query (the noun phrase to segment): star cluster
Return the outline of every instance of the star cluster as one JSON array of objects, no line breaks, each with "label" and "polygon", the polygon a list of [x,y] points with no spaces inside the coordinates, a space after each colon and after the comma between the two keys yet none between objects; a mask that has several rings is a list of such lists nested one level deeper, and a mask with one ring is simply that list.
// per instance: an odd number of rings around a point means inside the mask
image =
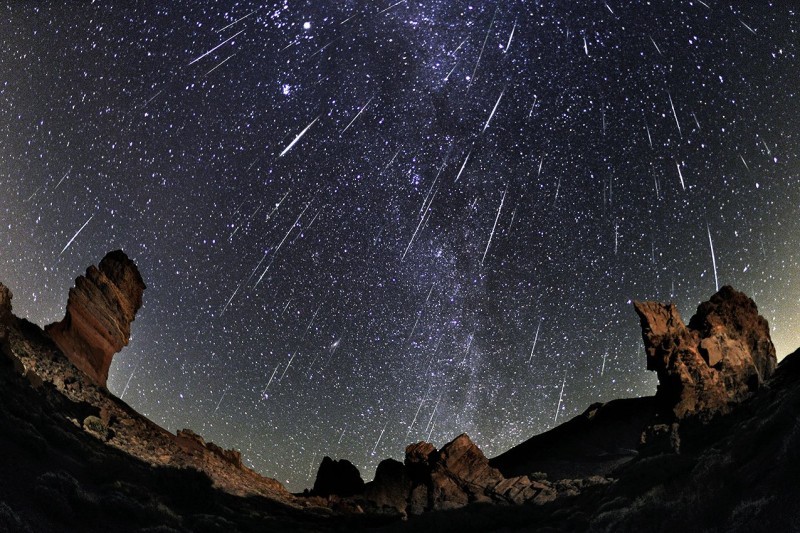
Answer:
[{"label": "star cluster", "polygon": [[58,4],[14,1],[1,8],[0,105],[0,279],[14,291],[15,312],[43,325],[61,318],[72,279],[112,249],[121,248],[136,261],[148,286],[130,345],[114,359],[108,388],[170,431],[189,426],[220,445],[242,449],[247,464],[297,490],[310,486],[323,455],[350,459],[369,479],[381,458],[402,456],[405,445],[422,439],[440,445],[466,431],[490,457],[578,413],[595,401],[654,393],[656,379],[646,371],[633,299],[675,301],[686,317],[719,286],[730,284],[752,296],[769,322],[780,356],[800,345],[800,263],[796,243],[800,236],[798,11],[790,2],[652,1],[565,2],[363,1],[280,1]]}]

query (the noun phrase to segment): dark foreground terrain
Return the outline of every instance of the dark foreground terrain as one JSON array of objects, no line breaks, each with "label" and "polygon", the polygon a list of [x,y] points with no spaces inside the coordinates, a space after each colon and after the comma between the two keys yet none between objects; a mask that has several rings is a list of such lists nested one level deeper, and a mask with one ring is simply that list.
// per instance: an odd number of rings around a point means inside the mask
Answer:
[{"label": "dark foreground terrain", "polygon": [[[346,461],[323,460],[314,489],[304,496],[290,494],[277,482],[244,468],[238,452],[223,449],[186,429],[173,435],[137,413],[103,386],[111,355],[96,332],[78,324],[94,324],[86,309],[122,308],[114,300],[124,288],[108,289],[109,280],[96,277],[93,285],[71,300],[57,337],[11,313],[11,292],[0,286],[0,531],[303,531],[373,529],[429,531],[742,531],[794,531],[800,529],[800,349],[777,365],[767,325],[750,299],[727,286],[701,306],[686,326],[673,306],[647,302],[635,304],[641,319],[648,368],[658,373],[660,385],[655,396],[592,405],[581,415],[494,458],[488,458],[463,434],[438,450],[425,442],[408,445],[404,462],[388,459],[380,464],[375,480],[365,484],[356,469]],[[130,306],[127,319],[121,310],[107,328],[126,332],[138,306]],[[123,255],[115,268],[134,268]],[[93,359],[81,359],[83,353],[100,354]],[[66,355],[63,346],[79,347]],[[127,332],[116,343],[127,344]]]}]

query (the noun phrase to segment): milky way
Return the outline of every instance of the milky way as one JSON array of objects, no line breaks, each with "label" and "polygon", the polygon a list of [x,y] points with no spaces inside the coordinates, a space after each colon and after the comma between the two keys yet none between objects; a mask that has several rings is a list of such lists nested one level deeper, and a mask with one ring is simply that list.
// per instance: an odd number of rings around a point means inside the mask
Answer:
[{"label": "milky way", "polygon": [[148,286],[129,347],[116,357],[108,380],[111,391],[167,429],[192,428],[217,444],[242,450],[247,464],[297,490],[310,486],[322,456],[349,458],[369,479],[380,459],[401,456],[406,444],[427,439],[439,446],[464,431],[490,456],[579,413],[595,401],[654,393],[656,378],[646,371],[633,299],[675,301],[686,317],[720,285],[731,284],[753,297],[770,323],[780,356],[800,345],[799,283],[800,183],[798,12],[789,2],[618,1],[462,2],[285,1],[281,2],[220,2],[74,4],[9,2],[0,23],[0,280],[13,289],[15,312],[43,325],[61,318],[72,280],[111,249],[122,248],[136,261]]}]

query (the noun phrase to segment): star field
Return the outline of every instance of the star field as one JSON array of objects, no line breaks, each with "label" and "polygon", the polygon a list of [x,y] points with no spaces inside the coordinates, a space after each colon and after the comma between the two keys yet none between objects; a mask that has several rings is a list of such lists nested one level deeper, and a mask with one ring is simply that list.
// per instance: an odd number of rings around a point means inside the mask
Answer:
[{"label": "star field", "polygon": [[14,291],[14,312],[42,325],[61,319],[72,280],[111,249],[121,248],[137,263],[147,286],[130,345],[114,358],[108,389],[172,432],[186,426],[225,447],[240,449],[248,465],[298,491],[310,486],[323,455],[350,459],[369,480],[381,458],[401,458],[406,444],[426,439],[439,446],[466,431],[490,457],[583,411],[592,402],[654,393],[657,378],[646,371],[633,299],[674,301],[686,318],[721,285],[730,284],[751,296],[769,321],[780,358],[800,345],[800,256],[800,163],[798,9],[789,2],[660,1],[518,2],[320,2],[283,0],[278,2],[64,3],[7,2],[0,18],[0,280]]}]

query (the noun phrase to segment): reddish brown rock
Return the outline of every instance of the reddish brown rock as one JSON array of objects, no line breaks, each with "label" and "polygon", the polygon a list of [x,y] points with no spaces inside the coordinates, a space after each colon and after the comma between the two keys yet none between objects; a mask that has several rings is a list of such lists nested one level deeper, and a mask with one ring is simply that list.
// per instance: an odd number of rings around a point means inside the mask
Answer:
[{"label": "reddish brown rock", "polygon": [[410,476],[413,481],[423,481],[428,475],[431,468],[430,460],[435,460],[435,455],[437,451],[434,445],[427,442],[422,441],[417,443],[408,445],[405,451],[405,459],[404,464]]},{"label": "reddish brown rock", "polygon": [[472,502],[487,502],[492,501],[493,489],[504,480],[502,474],[496,469],[490,466],[488,459],[466,434],[462,434],[441,449],[433,466],[431,474],[431,490],[430,497],[432,509],[445,509],[463,506]]},{"label": "reddish brown rock", "polygon": [[647,357],[647,368],[657,372],[659,382],[656,398],[659,413],[679,420],[693,414],[705,419],[717,413],[724,413],[756,391],[773,372],[777,363],[774,347],[770,338],[767,321],[759,315],[755,303],[744,294],[726,286],[701,305],[686,327],[674,304],[663,304],[655,302],[635,302],[634,306],[640,318]]},{"label": "reddish brown rock", "polygon": [[73,364],[84,372],[98,385],[105,386],[112,357],[129,342],[131,323],[142,304],[142,296],[145,285],[135,264],[120,250],[108,253],[97,267],[91,265],[84,276],[77,277],[75,287],[70,289],[65,318],[44,328],[54,342]]}]

